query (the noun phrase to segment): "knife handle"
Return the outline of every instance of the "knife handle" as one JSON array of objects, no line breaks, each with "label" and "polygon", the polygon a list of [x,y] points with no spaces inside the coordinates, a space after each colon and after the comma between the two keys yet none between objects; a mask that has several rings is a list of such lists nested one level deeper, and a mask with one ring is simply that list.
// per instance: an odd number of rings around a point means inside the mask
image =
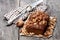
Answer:
[{"label": "knife handle", "polygon": [[9,20],[11,16],[17,14],[15,15],[20,14],[17,12],[20,12],[25,9],[28,5],[25,5],[25,7],[19,7],[13,10],[8,13],[7,13],[3,16],[8,20]]}]

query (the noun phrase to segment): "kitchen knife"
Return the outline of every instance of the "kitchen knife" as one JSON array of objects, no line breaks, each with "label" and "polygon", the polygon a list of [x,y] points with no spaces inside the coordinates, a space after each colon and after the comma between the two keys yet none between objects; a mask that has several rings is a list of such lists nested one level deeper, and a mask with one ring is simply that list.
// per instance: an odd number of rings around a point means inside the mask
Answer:
[{"label": "kitchen knife", "polygon": [[24,13],[28,12],[37,6],[44,1],[42,0],[40,0],[36,2],[27,6],[26,9],[25,9],[22,11],[20,11],[22,12],[17,15],[13,17],[12,17],[8,20],[8,24],[10,24],[17,18],[23,14],[26,14]]}]

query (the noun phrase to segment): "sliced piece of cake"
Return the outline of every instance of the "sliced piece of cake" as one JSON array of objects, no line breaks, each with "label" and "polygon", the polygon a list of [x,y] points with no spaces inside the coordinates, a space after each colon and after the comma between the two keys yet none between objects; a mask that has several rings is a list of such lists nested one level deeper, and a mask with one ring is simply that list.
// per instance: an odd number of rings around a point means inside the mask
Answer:
[{"label": "sliced piece of cake", "polygon": [[[51,26],[52,25],[50,20],[54,20],[53,18],[55,18],[54,17],[51,19],[51,17],[48,14],[44,12],[41,12],[40,10],[32,12],[31,15],[28,18],[24,24],[22,29],[21,29],[20,35],[26,35],[26,36],[36,36],[36,37],[42,37],[45,36],[45,37],[48,37],[50,34],[48,35],[47,31],[50,31],[51,29],[48,30],[48,28],[50,28]],[[55,20],[53,25],[55,26],[54,24],[55,24],[55,22],[56,20]],[[52,34],[51,32],[53,31],[50,32]],[[52,29],[53,30],[53,29]],[[47,35],[48,35],[48,36]]]}]

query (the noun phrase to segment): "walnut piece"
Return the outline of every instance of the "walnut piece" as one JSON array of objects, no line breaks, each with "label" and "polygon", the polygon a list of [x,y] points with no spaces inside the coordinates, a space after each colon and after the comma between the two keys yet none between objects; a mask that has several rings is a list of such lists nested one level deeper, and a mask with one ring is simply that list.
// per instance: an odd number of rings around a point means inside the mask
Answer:
[{"label": "walnut piece", "polygon": [[23,20],[19,19],[16,24],[17,27],[22,27],[23,23],[24,24]]}]

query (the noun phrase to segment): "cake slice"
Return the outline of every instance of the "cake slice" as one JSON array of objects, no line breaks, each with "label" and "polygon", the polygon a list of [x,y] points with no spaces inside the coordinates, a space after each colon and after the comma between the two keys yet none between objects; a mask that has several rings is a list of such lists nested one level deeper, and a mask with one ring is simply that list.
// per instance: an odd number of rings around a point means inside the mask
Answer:
[{"label": "cake slice", "polygon": [[[54,17],[51,19],[50,16],[46,13],[45,12],[41,12],[40,10],[32,12],[31,15],[28,18],[24,24],[22,29],[21,29],[20,35],[27,35],[28,36],[29,35],[29,36],[36,36],[37,37],[38,36],[38,37],[44,36],[47,37],[47,35],[49,36],[50,34],[48,35],[47,31],[52,30],[50,29],[48,30],[49,27],[51,27],[52,24],[51,23],[50,19],[52,20],[53,19],[54,20],[53,18],[55,18]],[[54,21],[55,22],[56,20]],[[54,25],[55,23],[53,25],[56,26]],[[51,25],[50,24],[51,24]],[[52,32],[52,31],[51,31]],[[52,34],[52,33],[51,34]]]}]

